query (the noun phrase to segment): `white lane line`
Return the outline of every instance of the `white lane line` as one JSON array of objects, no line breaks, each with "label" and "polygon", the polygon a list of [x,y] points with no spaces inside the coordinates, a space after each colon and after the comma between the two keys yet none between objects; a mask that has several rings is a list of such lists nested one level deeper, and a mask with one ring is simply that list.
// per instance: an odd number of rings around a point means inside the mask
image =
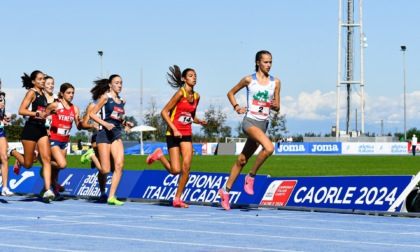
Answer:
[{"label": "white lane line", "polygon": [[[374,230],[342,228],[319,227],[296,225],[288,225],[284,223],[266,224],[258,223],[252,224],[241,222],[208,220],[201,220],[186,218],[180,218],[176,216],[163,215],[143,216],[124,215],[120,214],[118,217],[119,219],[114,221],[114,220],[107,219],[108,224],[117,223],[113,225],[121,225],[129,227],[121,223],[132,223],[134,218],[137,221],[141,220],[149,222],[153,221],[178,222],[183,222],[198,223],[242,226],[251,228],[256,227],[272,228],[277,229],[280,224],[282,228],[321,231],[329,231],[349,233],[383,234],[394,235],[392,236],[401,235],[408,235],[419,236],[420,232],[415,232],[407,231],[403,232],[399,231],[386,231],[380,230],[378,231]],[[67,218],[66,223],[86,223],[96,225],[105,225],[104,223],[96,222],[78,222],[87,219],[91,220],[92,216],[75,215],[69,216],[42,216],[41,221],[59,221],[58,218]],[[95,220],[99,220],[102,218],[116,217],[114,214],[105,214],[101,213],[101,216],[95,216]],[[20,225],[16,226],[0,226],[0,230],[3,230],[11,228],[17,228],[27,226],[25,225]],[[21,216],[16,220],[36,220],[38,217],[25,217]],[[0,215],[0,218],[3,217],[10,220],[10,215]],[[372,225],[372,223],[362,222],[363,225]],[[39,226],[49,226],[52,224],[46,224],[46,223]],[[347,222],[353,225],[358,222]],[[62,222],[65,220],[59,220]],[[399,230],[403,230],[401,227]]]},{"label": "white lane line", "polygon": [[4,244],[0,243],[0,247],[5,248],[5,247],[14,248],[28,249],[35,250],[53,251],[73,252],[81,252],[85,250],[71,250],[65,249],[53,248],[39,247],[31,246],[27,246],[12,244]]},{"label": "white lane line", "polygon": [[92,238],[106,240],[117,240],[130,241],[155,243],[166,244],[186,245],[189,246],[199,246],[204,247],[232,249],[248,250],[255,251],[275,251],[286,252],[299,251],[297,250],[292,250],[272,249],[268,248],[248,247],[235,246],[227,245],[216,244],[194,243],[190,242],[168,241],[156,240],[152,239],[130,238],[122,237],[106,236],[102,236],[82,234],[76,234],[57,232],[39,231],[35,231],[19,229],[9,229],[10,231],[14,231],[30,233],[44,234],[56,236],[58,235],[61,236],[77,237],[88,238]]},{"label": "white lane line", "polygon": [[[66,223],[73,225],[77,224],[84,225],[111,226],[111,227],[128,228],[150,230],[154,230],[174,232],[189,232],[194,234],[201,233],[199,234],[216,235],[221,235],[225,237],[239,236],[240,237],[250,237],[253,239],[258,237],[260,238],[285,239],[289,240],[308,241],[324,242],[333,243],[340,243],[362,245],[378,245],[390,247],[401,247],[420,248],[420,244],[410,244],[398,243],[368,242],[348,240],[336,239],[330,239],[312,238],[291,236],[287,236],[249,233],[251,234],[244,233],[230,232],[214,231],[196,230],[188,229],[172,228],[150,227],[139,226],[120,224],[101,223],[95,222],[79,222],[63,220],[57,220],[52,219],[51,221]],[[37,233],[45,233],[49,234],[51,232],[39,231],[29,231],[25,229],[21,229],[11,228],[8,229],[4,228],[5,230],[16,231],[21,231]],[[116,239],[131,239],[129,238],[121,238],[113,237]],[[70,236],[74,234],[72,234],[65,234]],[[57,234],[54,232],[50,234]]]},{"label": "white lane line", "polygon": [[[365,225],[371,225],[371,223],[363,223],[363,229],[351,229],[347,228],[345,229],[341,228],[321,227],[304,226],[294,225],[286,225],[280,222],[273,224],[264,224],[260,223],[252,224],[241,222],[226,221],[204,220],[200,220],[185,218],[176,218],[175,216],[166,218],[158,217],[160,216],[152,216],[156,220],[161,220],[166,222],[170,221],[177,222],[182,222],[201,223],[227,225],[234,225],[248,227],[252,228],[255,227],[262,227],[278,229],[280,225],[282,228],[297,229],[309,230],[320,231],[332,231],[348,233],[350,232],[359,233],[383,234],[398,235],[405,235],[409,234],[416,235],[420,235],[420,233],[416,232],[406,232],[390,231],[386,231],[366,230]],[[121,220],[121,222],[132,222],[129,220]],[[411,225],[417,229],[418,226]],[[400,227],[398,230],[402,230]],[[352,224],[352,222],[348,222]]]}]

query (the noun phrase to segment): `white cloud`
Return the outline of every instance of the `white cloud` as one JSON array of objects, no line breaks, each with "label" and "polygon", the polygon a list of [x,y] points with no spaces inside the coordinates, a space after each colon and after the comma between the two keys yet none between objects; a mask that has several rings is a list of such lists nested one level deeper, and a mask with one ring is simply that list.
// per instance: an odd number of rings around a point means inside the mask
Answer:
[{"label": "white cloud", "polygon": [[[335,93],[331,92],[323,94],[318,90],[316,90],[311,93],[301,92],[296,99],[290,96],[286,96],[281,99],[281,113],[286,114],[288,119],[294,119],[314,121],[319,121],[323,120],[330,119],[335,116],[336,98]],[[334,111],[334,114],[331,112]]]}]

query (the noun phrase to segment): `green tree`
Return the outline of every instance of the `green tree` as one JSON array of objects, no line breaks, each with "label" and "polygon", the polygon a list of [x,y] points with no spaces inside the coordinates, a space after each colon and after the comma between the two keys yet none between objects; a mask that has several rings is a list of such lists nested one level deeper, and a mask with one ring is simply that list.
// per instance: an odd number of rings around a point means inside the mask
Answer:
[{"label": "green tree", "polygon": [[197,143],[198,142],[208,142],[208,141],[205,135],[200,133],[196,134],[198,133],[196,133],[192,135],[192,141]]},{"label": "green tree", "polygon": [[220,130],[221,138],[223,139],[227,137],[232,137],[231,132],[231,127],[227,125],[223,126],[222,126]]},{"label": "green tree", "polygon": [[149,104],[148,113],[147,111],[144,115],[144,119],[143,121],[145,125],[151,126],[157,129],[156,131],[151,131],[143,132],[143,139],[145,140],[150,139],[153,137],[158,141],[166,141],[166,133],[167,125],[160,113],[160,111],[157,107],[155,98],[151,97]]},{"label": "green tree", "polygon": [[238,122],[238,123],[235,129],[238,133],[238,136],[236,137],[241,138],[247,138],[247,135],[243,132],[242,127],[242,122]]},{"label": "green tree", "polygon": [[303,135],[306,137],[321,137],[321,133],[320,133],[317,135],[316,133],[310,132],[308,132]]},{"label": "green tree", "polygon": [[15,114],[13,114],[9,117],[11,117],[11,121],[9,122],[9,126],[6,127],[7,140],[10,142],[16,142],[20,140],[21,133],[24,125],[24,119],[21,117],[19,117]]},{"label": "green tree", "polygon": [[411,129],[407,130],[406,134],[407,136],[407,140],[411,140],[414,134],[418,137],[420,136],[420,130],[415,127],[412,127],[414,128],[409,128]]},{"label": "green tree", "polygon": [[229,126],[229,130],[224,127],[228,127],[225,125],[226,119],[227,117],[225,113],[223,113],[220,106],[216,109],[213,104],[210,104],[204,115],[206,122],[207,120],[207,125],[203,126],[202,130],[207,138],[207,139],[211,140],[216,138],[217,143],[221,136],[222,130],[223,128],[223,135],[227,135],[227,134],[228,130],[230,135],[230,128]]},{"label": "green tree", "polygon": [[[138,132],[132,132],[128,133],[123,130],[122,133],[122,139],[129,140],[138,140]],[[133,117],[135,116],[124,116],[124,118],[122,118],[128,122],[132,122],[136,127],[138,124],[137,120]]]},{"label": "green tree", "polygon": [[303,137],[300,133],[299,135],[293,136],[293,142],[303,142]]},{"label": "green tree", "polygon": [[270,115],[270,119],[267,132],[270,139],[274,142],[276,142],[282,135],[283,131],[285,135],[286,134],[290,131],[288,131],[286,125],[287,121],[286,118],[286,114],[280,115],[280,112],[271,111]]},{"label": "green tree", "polygon": [[77,142],[80,138],[82,141],[83,142],[88,142],[88,134],[87,136],[86,131],[77,131],[74,136],[70,136],[70,142]]}]

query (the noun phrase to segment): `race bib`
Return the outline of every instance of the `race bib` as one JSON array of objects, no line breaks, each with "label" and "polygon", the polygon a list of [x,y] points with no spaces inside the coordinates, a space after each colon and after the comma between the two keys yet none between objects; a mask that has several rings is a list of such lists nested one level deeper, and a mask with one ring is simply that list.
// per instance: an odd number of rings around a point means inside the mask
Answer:
[{"label": "race bib", "polygon": [[183,124],[192,124],[193,120],[191,114],[189,113],[184,113],[179,117],[178,121]]},{"label": "race bib", "polygon": [[114,109],[110,116],[110,118],[120,121],[121,121],[124,114],[125,113],[123,108],[118,107],[114,106]]},{"label": "race bib", "polygon": [[269,114],[270,104],[271,106],[270,102],[259,101],[257,100],[253,100],[251,105],[250,108],[250,113],[254,115],[268,116]]},{"label": "race bib", "polygon": [[70,133],[71,127],[70,127],[63,125],[59,125],[59,127],[57,129],[57,134],[58,134],[62,136],[68,136]]}]

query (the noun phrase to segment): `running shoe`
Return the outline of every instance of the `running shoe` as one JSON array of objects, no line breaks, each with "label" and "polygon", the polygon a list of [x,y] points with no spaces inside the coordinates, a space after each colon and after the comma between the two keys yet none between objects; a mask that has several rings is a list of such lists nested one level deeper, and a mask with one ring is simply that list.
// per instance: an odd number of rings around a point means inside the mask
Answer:
[{"label": "running shoe", "polygon": [[221,187],[218,192],[221,198],[221,206],[226,210],[230,210],[229,197],[229,193],[224,193],[223,189]]},{"label": "running shoe", "polygon": [[14,193],[10,191],[8,187],[3,187],[1,193],[2,196],[13,196],[14,194]]},{"label": "running shoe", "polygon": [[113,205],[120,206],[124,204],[122,201],[117,200],[116,196],[114,196],[112,197],[107,199],[107,204],[109,205]]},{"label": "running shoe", "polygon": [[11,156],[11,152],[14,150],[15,150],[17,149],[9,146],[9,148],[7,150],[7,156],[10,157]]},{"label": "running shoe", "polygon": [[34,152],[33,163],[39,162],[38,161],[38,154],[39,154],[37,150],[34,150]]},{"label": "running shoe", "polygon": [[91,161],[91,156],[94,152],[95,151],[91,148],[87,151],[81,156],[81,160],[82,164],[84,164],[88,161]]},{"label": "running shoe", "polygon": [[55,196],[55,195],[50,189],[46,191],[45,192],[43,195],[43,201],[46,203],[48,203],[54,200]]},{"label": "running shoe", "polygon": [[163,154],[162,150],[160,149],[162,148],[157,148],[154,152],[147,157],[146,162],[149,165],[151,165],[153,162],[158,161]]},{"label": "running shoe", "polygon": [[43,197],[45,192],[47,191],[43,188],[40,192],[39,194],[42,198]]},{"label": "running shoe", "polygon": [[20,164],[17,160],[17,162],[15,162],[13,169],[14,174],[19,175],[20,171]]},{"label": "running shoe", "polygon": [[106,193],[101,193],[100,198],[99,197],[98,202],[102,203],[106,203],[108,199],[108,197]]},{"label": "running shoe", "polygon": [[63,197],[58,190],[55,190],[53,191],[54,195],[55,195],[53,200],[56,201],[64,200],[63,199]]},{"label": "running shoe", "polygon": [[56,184],[58,192],[60,192],[60,193],[65,191],[65,187],[61,185],[58,183]]},{"label": "running shoe", "polygon": [[190,206],[187,204],[179,198],[175,198],[173,201],[173,207],[187,208]]},{"label": "running shoe", "polygon": [[253,187],[255,178],[253,178],[248,175],[245,176],[244,188],[245,192],[250,195],[254,195],[254,192]]}]

